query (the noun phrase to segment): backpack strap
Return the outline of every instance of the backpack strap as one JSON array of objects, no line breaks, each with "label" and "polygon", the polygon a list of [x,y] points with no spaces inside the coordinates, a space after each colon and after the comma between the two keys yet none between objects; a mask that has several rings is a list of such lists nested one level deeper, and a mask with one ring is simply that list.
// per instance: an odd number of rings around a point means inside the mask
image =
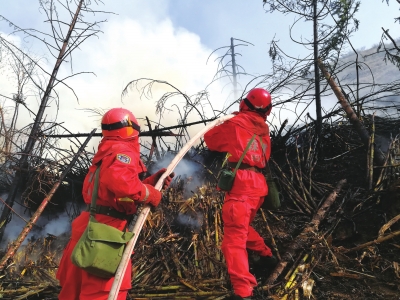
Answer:
[{"label": "backpack strap", "polygon": [[252,143],[256,135],[257,134],[254,134],[248,143],[237,164],[234,170],[234,173],[233,174],[235,175],[239,167],[243,160],[246,153],[250,147],[250,146]]},{"label": "backpack strap", "polygon": [[91,203],[89,211],[90,211],[90,216],[94,217],[96,213],[96,204],[98,193],[99,177],[100,165],[98,165],[95,172],[95,176],[94,187],[93,187]]}]

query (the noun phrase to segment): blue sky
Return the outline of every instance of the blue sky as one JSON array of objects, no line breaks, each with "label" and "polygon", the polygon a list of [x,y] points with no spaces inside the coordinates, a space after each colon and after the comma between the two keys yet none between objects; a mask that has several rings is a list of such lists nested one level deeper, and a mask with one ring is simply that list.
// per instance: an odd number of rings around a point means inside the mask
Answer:
[{"label": "blue sky", "polygon": [[[74,88],[79,98],[79,104],[69,91],[61,87],[57,90],[62,98],[58,118],[73,130],[88,132],[99,120],[88,118],[81,110],[87,108],[109,108],[117,105],[129,107],[140,118],[148,117],[156,120],[154,102],[164,91],[166,87],[156,86],[152,99],[138,101],[138,94],[133,93],[121,104],[121,91],[130,80],[144,77],[168,81],[191,96],[203,89],[212,79],[217,67],[214,60],[224,52],[219,51],[206,64],[208,56],[216,48],[229,45],[231,37],[247,41],[255,45],[236,49],[243,56],[237,57],[237,63],[253,74],[263,74],[271,72],[271,63],[268,54],[269,43],[274,37],[280,41],[280,46],[294,56],[301,56],[304,49],[297,47],[288,39],[289,27],[296,17],[292,15],[285,16],[278,12],[266,13],[261,0],[207,0],[203,1],[181,0],[107,0],[95,8],[116,13],[96,18],[109,20],[101,28],[103,32],[99,37],[88,40],[75,53],[73,66],[75,71],[93,71],[96,75],[84,75],[68,80],[69,85]],[[390,1],[390,6],[380,0],[362,0],[360,10],[356,17],[360,20],[360,30],[352,35],[352,43],[356,48],[369,47],[379,42],[383,27],[396,37],[400,25],[394,23],[394,18],[400,15],[400,5],[395,1]],[[43,12],[38,9],[38,1],[28,0],[17,0],[9,1],[1,0],[0,13],[21,27],[38,29],[48,31]],[[209,88],[209,95],[216,109],[232,102],[231,89],[218,81]],[[51,70],[54,60],[39,42],[28,39],[18,39],[16,43],[43,58],[42,62],[45,68]],[[0,94],[11,95],[14,90],[12,77],[4,78],[4,72],[0,78]],[[310,37],[311,24],[302,22],[296,29],[297,36]],[[177,116],[172,114],[164,117],[163,124],[168,125],[176,124]],[[0,22],[0,32],[9,33],[11,29],[6,22]],[[59,74],[67,77],[71,69],[65,64]],[[32,98],[30,104],[34,110],[38,100]],[[248,82],[248,78],[242,78],[242,86]]]},{"label": "blue sky", "polygon": [[[289,28],[295,17],[289,14],[285,16],[278,12],[272,13],[266,13],[261,0],[207,0],[203,1],[183,0],[166,0],[162,1],[150,0],[116,0],[114,1],[105,1],[97,7],[100,9],[117,13],[106,18],[110,21],[117,22],[124,19],[134,19],[142,23],[159,21],[165,19],[171,20],[174,28],[183,28],[188,31],[199,36],[202,45],[212,50],[229,44],[229,38],[233,37],[251,42],[256,46],[239,51],[249,54],[241,59],[244,65],[261,72],[265,72],[269,65],[269,60],[266,55],[269,43],[275,35],[281,42],[284,48],[294,47],[290,43],[288,36]],[[370,47],[379,41],[382,31],[381,26],[389,30],[395,37],[399,37],[399,24],[394,24],[394,18],[400,16],[400,5],[393,0],[388,5],[380,0],[362,0],[357,17],[360,21],[360,30],[353,34],[352,41],[356,48]],[[0,12],[21,27],[44,28],[43,14],[38,8],[38,0],[18,0],[8,1],[2,0]],[[310,25],[305,23],[298,26],[298,31],[310,32]],[[1,22],[0,27],[0,32],[9,32],[8,24]]]}]

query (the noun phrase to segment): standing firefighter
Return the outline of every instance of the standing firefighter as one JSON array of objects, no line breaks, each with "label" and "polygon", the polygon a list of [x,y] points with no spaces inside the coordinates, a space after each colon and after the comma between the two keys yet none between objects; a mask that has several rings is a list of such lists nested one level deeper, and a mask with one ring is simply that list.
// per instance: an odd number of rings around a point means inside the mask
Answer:
[{"label": "standing firefighter", "polygon": [[204,136],[204,140],[211,151],[228,152],[228,167],[234,169],[244,153],[245,153],[237,171],[231,190],[226,192],[222,212],[224,228],[224,234],[221,248],[225,258],[228,272],[235,294],[231,299],[252,299],[253,289],[257,284],[256,278],[249,271],[248,254],[246,248],[252,250],[261,257],[260,263],[273,267],[276,263],[276,259],[272,254],[271,250],[265,243],[262,237],[250,225],[268,192],[268,187],[262,171],[265,167],[271,153],[271,143],[269,133],[269,128],[265,121],[272,109],[271,96],[265,89],[255,88],[249,92],[246,98],[242,99],[238,113],[232,118],[208,131]]},{"label": "standing firefighter", "polygon": [[[136,119],[130,111],[122,108],[114,108],[105,113],[102,119],[102,132],[103,136],[83,184],[83,197],[86,205],[91,203],[94,186],[94,175],[97,168],[99,168],[97,196],[95,216],[96,221],[113,227],[122,231],[126,230],[128,220],[136,213],[138,204],[148,204],[157,207],[163,195],[153,187],[166,169],[162,169],[142,181],[139,178],[139,174],[147,170],[140,158],[139,132],[140,128]],[[72,231],[71,238],[63,253],[59,266],[57,277],[62,288],[58,298],[62,300],[70,300],[107,299],[111,288],[114,277],[104,278],[91,274],[74,265],[71,260],[71,255],[75,246],[89,224],[89,209],[80,214],[72,223]],[[118,299],[126,299],[128,291],[131,287],[131,264],[128,265],[119,293]],[[163,189],[167,188],[172,179],[173,173],[165,179]],[[102,232],[97,234],[101,236]]]}]

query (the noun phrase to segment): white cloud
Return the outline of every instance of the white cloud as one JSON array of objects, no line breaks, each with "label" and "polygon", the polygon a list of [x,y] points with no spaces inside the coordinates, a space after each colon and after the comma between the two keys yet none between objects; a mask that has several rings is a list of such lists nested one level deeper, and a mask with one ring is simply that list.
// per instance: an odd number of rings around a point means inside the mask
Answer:
[{"label": "white cloud", "polygon": [[[139,93],[132,91],[121,103],[121,93],[126,84],[132,80],[140,78],[148,78],[166,81],[188,95],[192,95],[202,90],[210,83],[217,68],[213,58],[206,64],[208,56],[213,51],[202,45],[199,36],[184,29],[175,27],[169,18],[158,18],[147,18],[143,21],[126,18],[113,18],[101,28],[104,33],[99,35],[99,39],[93,38],[86,41],[79,50],[75,50],[72,62],[74,72],[93,72],[97,75],[87,74],[79,75],[66,81],[69,86],[73,88],[79,99],[79,104],[72,92],[62,85],[58,85],[56,89],[60,97],[59,110],[57,120],[72,132],[89,132],[95,127],[99,128],[99,117],[82,110],[84,109],[122,107],[132,110],[137,118],[143,118],[147,116],[151,120],[157,121],[155,114],[155,102],[164,93],[172,90],[165,85],[158,84],[153,86],[152,93],[153,99],[139,99]],[[210,95],[214,102],[215,108],[221,109],[227,98],[228,89],[224,90],[220,84],[216,83],[209,88]],[[161,121],[164,126],[175,125],[179,116],[173,113],[166,113]],[[54,102],[46,111],[47,120],[54,119],[56,112],[56,106]],[[59,78],[68,76],[70,71],[70,65],[64,63],[59,72]],[[185,99],[176,97],[167,102],[167,107],[174,103],[182,107]],[[24,117],[26,123],[32,122],[32,117]],[[38,107],[31,104],[30,109],[36,112]],[[96,148],[98,139],[89,145]],[[52,63],[46,66],[46,70],[52,68]],[[199,121],[199,116],[192,115]]]},{"label": "white cloud", "polygon": [[[152,99],[139,99],[139,92],[130,91],[122,104],[121,99],[122,90],[130,80],[141,78],[148,78],[167,81],[183,92],[192,95],[204,89],[212,79],[216,69],[215,63],[205,65],[211,50],[202,45],[198,36],[182,28],[175,28],[171,21],[167,19],[144,26],[136,20],[128,19],[119,19],[110,22],[104,26],[104,35],[98,40],[89,41],[85,48],[91,47],[92,51],[80,52],[74,61],[75,66],[84,66],[88,70],[93,70],[97,76],[85,75],[76,78],[69,81],[69,85],[73,87],[80,99],[79,106],[69,92],[69,99],[61,99],[59,120],[69,121],[70,126],[64,125],[73,131],[88,132],[98,124],[99,119],[88,120],[82,111],[76,111],[77,108],[108,108],[121,106],[130,109],[138,119],[148,116],[150,120],[158,120],[155,114],[155,102],[163,93],[173,90],[165,85],[157,84],[152,87]],[[221,95],[222,87],[217,84],[212,86],[210,93],[217,107],[221,108],[227,95]],[[179,115],[172,113],[166,113],[161,121],[164,126],[175,125]],[[174,97],[166,105],[177,104],[181,107],[184,103],[184,99],[180,97]],[[70,123],[70,116],[74,116],[75,121]],[[200,120],[198,115],[195,120]]]}]

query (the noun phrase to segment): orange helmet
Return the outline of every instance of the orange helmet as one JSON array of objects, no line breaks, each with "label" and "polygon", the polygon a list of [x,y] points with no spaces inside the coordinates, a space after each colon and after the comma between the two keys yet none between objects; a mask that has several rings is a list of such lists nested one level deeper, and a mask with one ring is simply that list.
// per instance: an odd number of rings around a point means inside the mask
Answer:
[{"label": "orange helmet", "polygon": [[133,113],[126,109],[120,108],[113,108],[106,112],[103,117],[101,122],[102,132],[103,137],[118,137],[124,139],[130,139],[138,136],[140,131],[140,127]]},{"label": "orange helmet", "polygon": [[239,107],[240,111],[245,110],[249,110],[258,112],[264,115],[269,115],[270,112],[272,108],[271,97],[270,93],[264,89],[262,88],[254,88],[248,93],[246,98],[242,99],[242,100]]}]

